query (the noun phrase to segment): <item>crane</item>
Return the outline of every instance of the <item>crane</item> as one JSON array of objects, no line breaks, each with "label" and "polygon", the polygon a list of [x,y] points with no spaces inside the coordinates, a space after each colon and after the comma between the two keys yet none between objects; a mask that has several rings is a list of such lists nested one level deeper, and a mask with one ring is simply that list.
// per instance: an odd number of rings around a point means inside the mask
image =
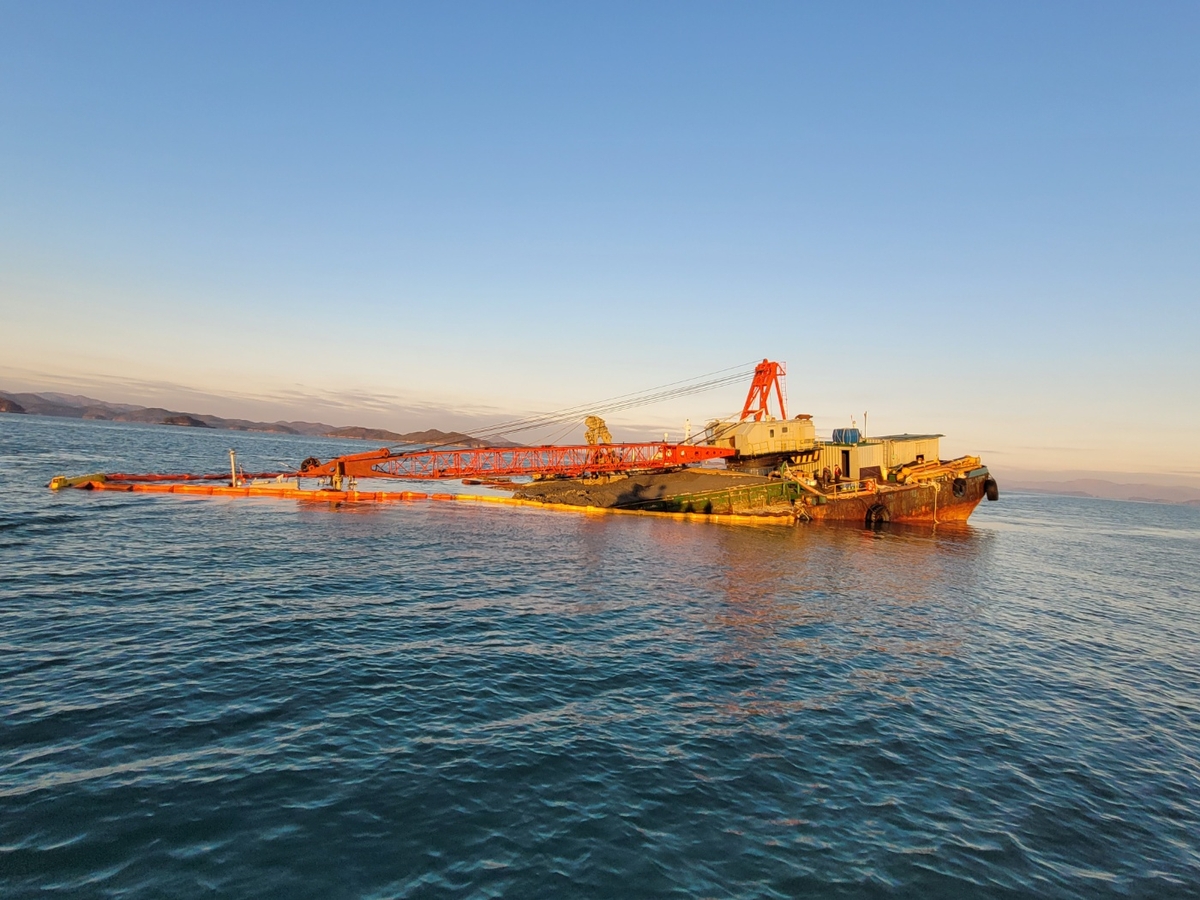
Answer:
[{"label": "crane", "polygon": [[[348,479],[381,478],[425,480],[532,475],[566,477],[664,471],[698,463],[737,456],[735,448],[685,442],[614,442],[602,418],[588,415],[585,445],[497,446],[471,448],[439,447],[397,452],[387,447],[361,453],[338,456],[325,462],[310,456],[294,471],[237,476],[235,467],[232,482],[252,478],[328,478],[336,490]],[[782,364],[765,360],[757,366],[740,419],[758,421],[768,414],[768,405],[773,391],[783,412],[784,401],[780,377],[784,371]],[[143,474],[115,473],[96,477],[118,482],[214,481],[232,478],[228,474]],[[93,475],[70,479],[60,478],[51,483],[51,487],[86,486]]]}]

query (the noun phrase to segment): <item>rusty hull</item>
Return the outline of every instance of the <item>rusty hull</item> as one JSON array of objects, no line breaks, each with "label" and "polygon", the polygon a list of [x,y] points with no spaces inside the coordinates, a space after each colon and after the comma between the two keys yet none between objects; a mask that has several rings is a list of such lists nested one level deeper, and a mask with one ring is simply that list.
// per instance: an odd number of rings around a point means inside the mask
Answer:
[{"label": "rusty hull", "polygon": [[[806,504],[804,509],[814,521],[851,521],[861,524],[867,522],[869,515],[881,505],[886,512],[885,521],[904,523],[966,521],[985,495],[985,484],[989,476],[985,467],[960,479],[949,478],[905,485],[884,484],[869,492],[864,492],[845,497],[832,497],[825,503]],[[964,482],[957,490],[955,484],[956,480]]]}]

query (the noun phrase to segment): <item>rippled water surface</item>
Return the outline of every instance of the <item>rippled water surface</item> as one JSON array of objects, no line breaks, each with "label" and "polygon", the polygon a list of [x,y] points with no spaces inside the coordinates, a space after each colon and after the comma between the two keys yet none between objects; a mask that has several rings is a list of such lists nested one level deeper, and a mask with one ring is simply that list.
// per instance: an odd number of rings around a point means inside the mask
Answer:
[{"label": "rippled water surface", "polygon": [[50,476],[98,470],[219,469],[232,440],[249,466],[269,467],[360,443],[4,416],[0,430],[0,895],[426,897],[447,896],[1200,897],[1200,509],[1011,494],[981,507],[965,530],[898,529],[878,535],[836,525],[753,528],[444,503],[329,508],[282,501],[45,491]]}]

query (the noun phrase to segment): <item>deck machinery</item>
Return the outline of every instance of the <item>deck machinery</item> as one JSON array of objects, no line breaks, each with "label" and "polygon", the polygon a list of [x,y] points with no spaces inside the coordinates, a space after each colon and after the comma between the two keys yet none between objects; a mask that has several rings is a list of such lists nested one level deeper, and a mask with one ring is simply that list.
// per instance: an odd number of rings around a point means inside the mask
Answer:
[{"label": "deck machinery", "polygon": [[[786,373],[783,363],[765,360],[756,367],[753,380],[739,419],[735,421],[712,420],[706,424],[704,438],[707,446],[725,448],[735,451],[726,461],[727,467],[763,474],[778,469],[781,464],[799,464],[815,462],[818,455],[818,445],[811,415],[801,414],[789,420],[787,416],[783,379]],[[772,396],[776,399],[780,415],[776,419],[770,410]]]}]

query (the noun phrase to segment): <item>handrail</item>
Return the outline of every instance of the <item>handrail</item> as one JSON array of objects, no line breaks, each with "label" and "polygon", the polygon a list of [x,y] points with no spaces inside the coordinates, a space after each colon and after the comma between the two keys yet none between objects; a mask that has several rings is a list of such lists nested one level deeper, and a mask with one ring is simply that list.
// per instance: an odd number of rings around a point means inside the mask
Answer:
[{"label": "handrail", "polygon": [[864,479],[857,481],[839,482],[829,485],[835,495],[854,493],[872,493],[877,492],[877,483],[875,479]]}]

